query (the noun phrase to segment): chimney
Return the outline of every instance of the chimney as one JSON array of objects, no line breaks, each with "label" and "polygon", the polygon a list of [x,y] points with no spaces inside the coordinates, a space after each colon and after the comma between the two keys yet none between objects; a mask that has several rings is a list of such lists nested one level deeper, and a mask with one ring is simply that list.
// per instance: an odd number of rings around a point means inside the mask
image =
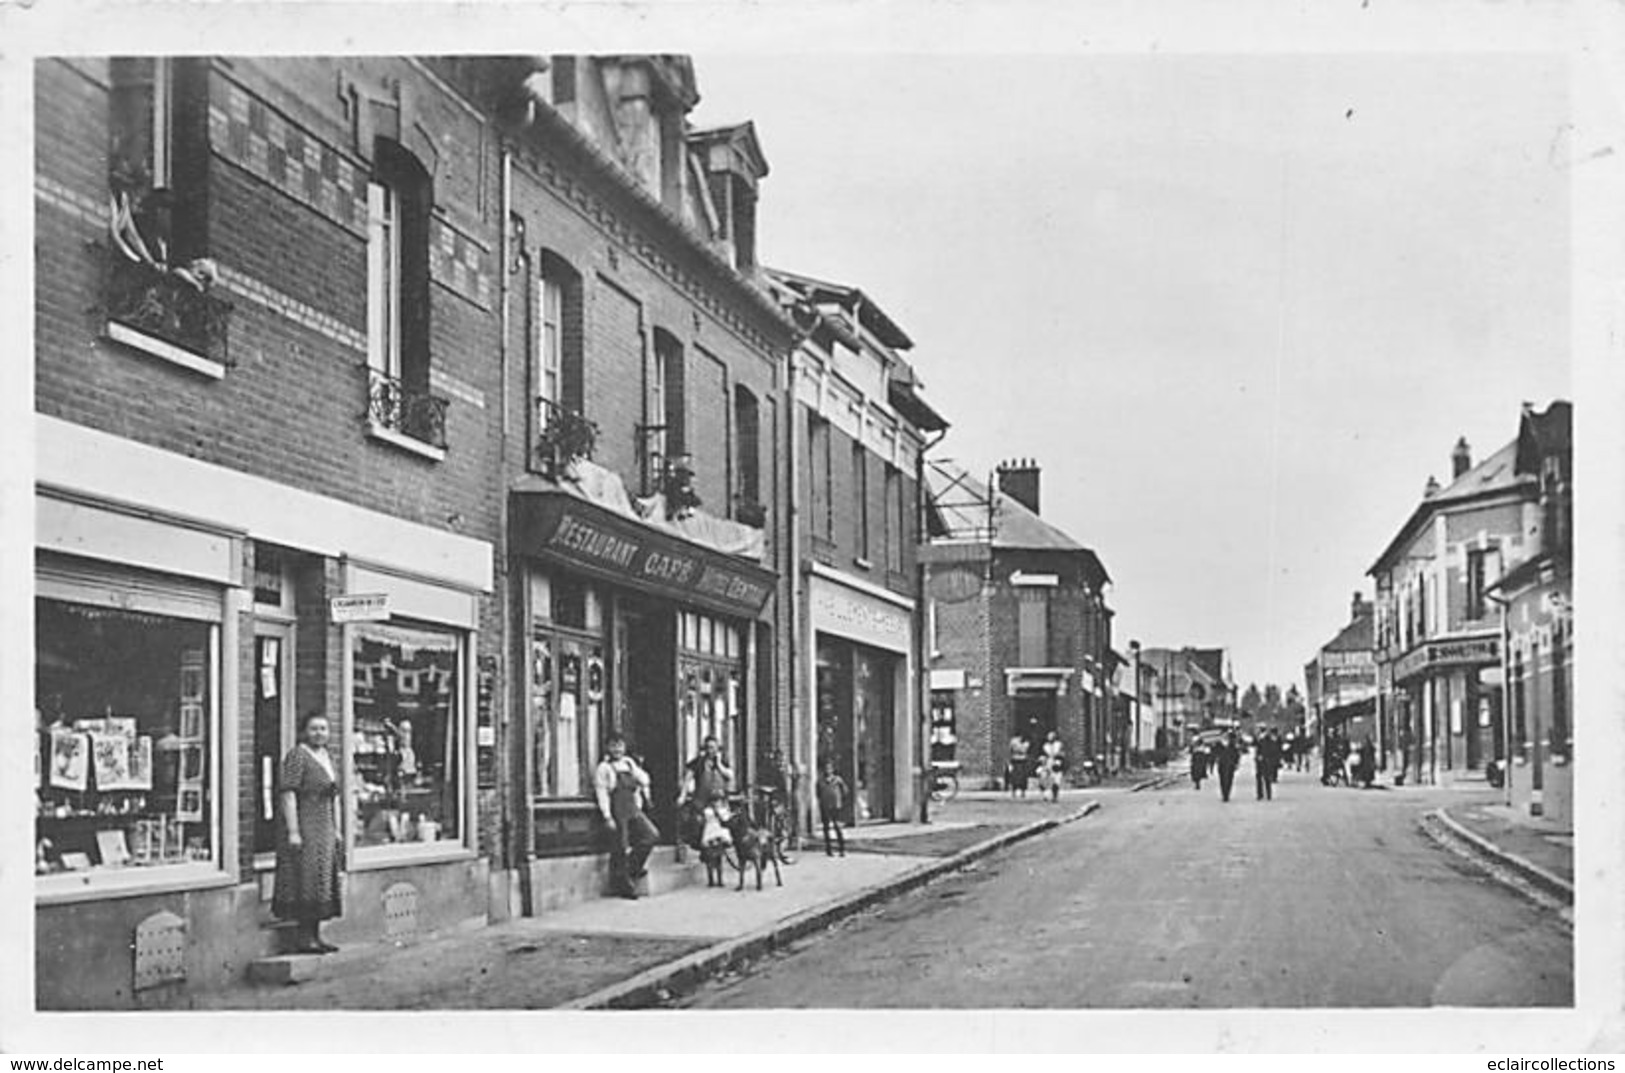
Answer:
[{"label": "chimney", "polygon": [[1430,475],[1424,490],[1424,498],[1430,498],[1440,492],[1441,486],[1434,476]]},{"label": "chimney", "polygon": [[997,470],[998,491],[1014,499],[1035,514],[1040,513],[1040,469],[1033,459],[1022,459],[1001,463]]},{"label": "chimney", "polygon": [[1351,620],[1356,621],[1371,614],[1373,610],[1373,604],[1364,601],[1362,592],[1356,591],[1353,595],[1351,609]]},{"label": "chimney", "polygon": [[1453,480],[1458,479],[1471,468],[1471,452],[1465,437],[1460,437],[1452,454],[1452,464]]}]

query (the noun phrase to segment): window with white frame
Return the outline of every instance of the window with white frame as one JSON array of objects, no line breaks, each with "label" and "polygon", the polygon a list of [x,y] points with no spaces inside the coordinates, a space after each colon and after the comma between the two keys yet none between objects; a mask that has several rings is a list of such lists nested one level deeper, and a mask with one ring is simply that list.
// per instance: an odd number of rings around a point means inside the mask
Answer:
[{"label": "window with white frame", "polygon": [[433,197],[432,183],[421,163],[408,150],[389,139],[379,137],[375,142],[373,169],[368,185],[367,254],[368,276],[367,298],[369,389],[368,415],[373,427],[408,437],[437,449],[444,449],[446,400],[429,393],[429,328],[431,304],[428,249]]},{"label": "window with white frame", "polygon": [[463,632],[402,621],[360,623],[353,627],[351,649],[354,724],[350,747],[357,809],[356,845],[367,847],[403,842],[422,843],[459,842],[462,830],[463,666],[465,647]]},{"label": "window with white frame", "polygon": [[163,599],[139,601],[140,608],[110,606],[112,602],[41,598],[35,602],[36,694],[35,732],[36,876],[81,872],[88,881],[219,860],[215,774],[218,689],[218,606],[200,611],[159,608]]},{"label": "window with white frame", "polygon": [[375,180],[368,183],[368,354],[370,368],[398,380],[401,375],[401,244],[398,198],[395,188]]}]

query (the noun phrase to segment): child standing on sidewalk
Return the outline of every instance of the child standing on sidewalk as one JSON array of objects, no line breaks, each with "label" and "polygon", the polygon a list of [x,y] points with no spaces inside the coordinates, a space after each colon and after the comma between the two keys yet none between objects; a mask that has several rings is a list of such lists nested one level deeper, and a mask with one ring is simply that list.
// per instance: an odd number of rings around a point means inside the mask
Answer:
[{"label": "child standing on sidewalk", "polygon": [[848,790],[846,782],[835,772],[833,764],[825,762],[822,775],[817,786],[817,797],[826,855],[833,855],[831,848],[831,830],[833,829],[840,856],[845,857],[844,833],[841,824],[841,818],[846,802]]}]

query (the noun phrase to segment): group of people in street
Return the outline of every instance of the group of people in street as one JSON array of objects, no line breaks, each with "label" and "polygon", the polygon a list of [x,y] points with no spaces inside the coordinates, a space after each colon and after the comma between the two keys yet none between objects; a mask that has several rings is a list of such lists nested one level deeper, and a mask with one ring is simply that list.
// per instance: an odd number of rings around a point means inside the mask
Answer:
[{"label": "group of people in street", "polygon": [[[1199,790],[1211,770],[1216,774],[1222,801],[1229,802],[1233,790],[1234,780],[1244,750],[1239,734],[1232,728],[1215,738],[1199,738],[1192,746],[1190,757],[1190,774],[1195,788]],[[1281,768],[1291,759],[1293,748],[1273,726],[1260,733],[1253,744],[1256,797],[1261,800],[1271,800]]]},{"label": "group of people in street", "polygon": [[[1271,800],[1282,769],[1290,766],[1297,770],[1307,770],[1313,742],[1308,735],[1295,730],[1283,735],[1277,728],[1269,727],[1261,731],[1251,745],[1254,756],[1255,787],[1258,800]],[[1368,735],[1351,751],[1346,735],[1335,728],[1327,731],[1321,755],[1321,782],[1325,785],[1371,785],[1376,775],[1376,748]],[[1199,737],[1191,747],[1189,772],[1195,788],[1199,790],[1211,773],[1218,776],[1221,799],[1229,800],[1241,756],[1247,750],[1235,729],[1229,729],[1215,737]]]},{"label": "group of people in street", "polygon": [[1376,779],[1376,748],[1369,735],[1365,736],[1357,747],[1351,747],[1348,737],[1340,728],[1327,729],[1322,755],[1322,768],[1321,781],[1323,785],[1359,785],[1369,788]]},{"label": "group of people in street", "polygon": [[1030,782],[1037,777],[1040,796],[1048,796],[1052,802],[1057,801],[1066,770],[1066,761],[1063,744],[1055,731],[1049,731],[1034,756],[1031,744],[1025,733],[1018,731],[1009,742],[1009,760],[1005,769],[1004,783],[1010,797],[1026,798]]}]

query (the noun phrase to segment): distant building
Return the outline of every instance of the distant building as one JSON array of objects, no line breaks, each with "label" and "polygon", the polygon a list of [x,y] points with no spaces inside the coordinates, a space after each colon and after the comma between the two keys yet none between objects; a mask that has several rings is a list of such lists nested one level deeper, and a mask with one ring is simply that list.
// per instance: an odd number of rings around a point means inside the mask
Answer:
[{"label": "distant building", "polygon": [[1374,628],[1374,606],[1357,591],[1353,596],[1349,622],[1306,666],[1309,729],[1318,740],[1329,730],[1336,728],[1351,742],[1358,743],[1368,737],[1381,749],[1382,739],[1376,716],[1376,668],[1373,650]]},{"label": "distant building", "polygon": [[1159,737],[1166,748],[1177,748],[1199,730],[1229,723],[1235,714],[1235,688],[1227,670],[1226,652],[1223,648],[1187,648],[1146,648],[1141,651],[1142,668],[1149,669],[1148,682]]},{"label": "distant building", "polygon": [[1007,463],[998,469],[993,490],[949,462],[928,462],[930,539],[920,554],[926,563],[927,639],[934,727],[954,740],[952,755],[969,785],[992,785],[1000,779],[1008,761],[1010,738],[1019,730],[1036,745],[1050,731],[1058,732],[1075,773],[1081,758],[1099,755],[1114,764],[1119,754],[1112,747],[1113,674],[1119,659],[1111,647],[1111,616],[1104,592],[1110,580],[1097,555],[1039,517],[1040,470],[1031,462]]},{"label": "distant building", "polygon": [[1510,803],[1531,814],[1542,814],[1560,821],[1573,820],[1573,644],[1572,567],[1573,545],[1572,463],[1572,406],[1566,402],[1554,402],[1541,414],[1526,406],[1521,418],[1514,465],[1517,476],[1536,481],[1534,501],[1526,508],[1531,536],[1524,549],[1528,557],[1510,567],[1489,589],[1490,598],[1502,607],[1503,630],[1507,641],[1507,715],[1509,752],[1512,759],[1507,786]]}]

